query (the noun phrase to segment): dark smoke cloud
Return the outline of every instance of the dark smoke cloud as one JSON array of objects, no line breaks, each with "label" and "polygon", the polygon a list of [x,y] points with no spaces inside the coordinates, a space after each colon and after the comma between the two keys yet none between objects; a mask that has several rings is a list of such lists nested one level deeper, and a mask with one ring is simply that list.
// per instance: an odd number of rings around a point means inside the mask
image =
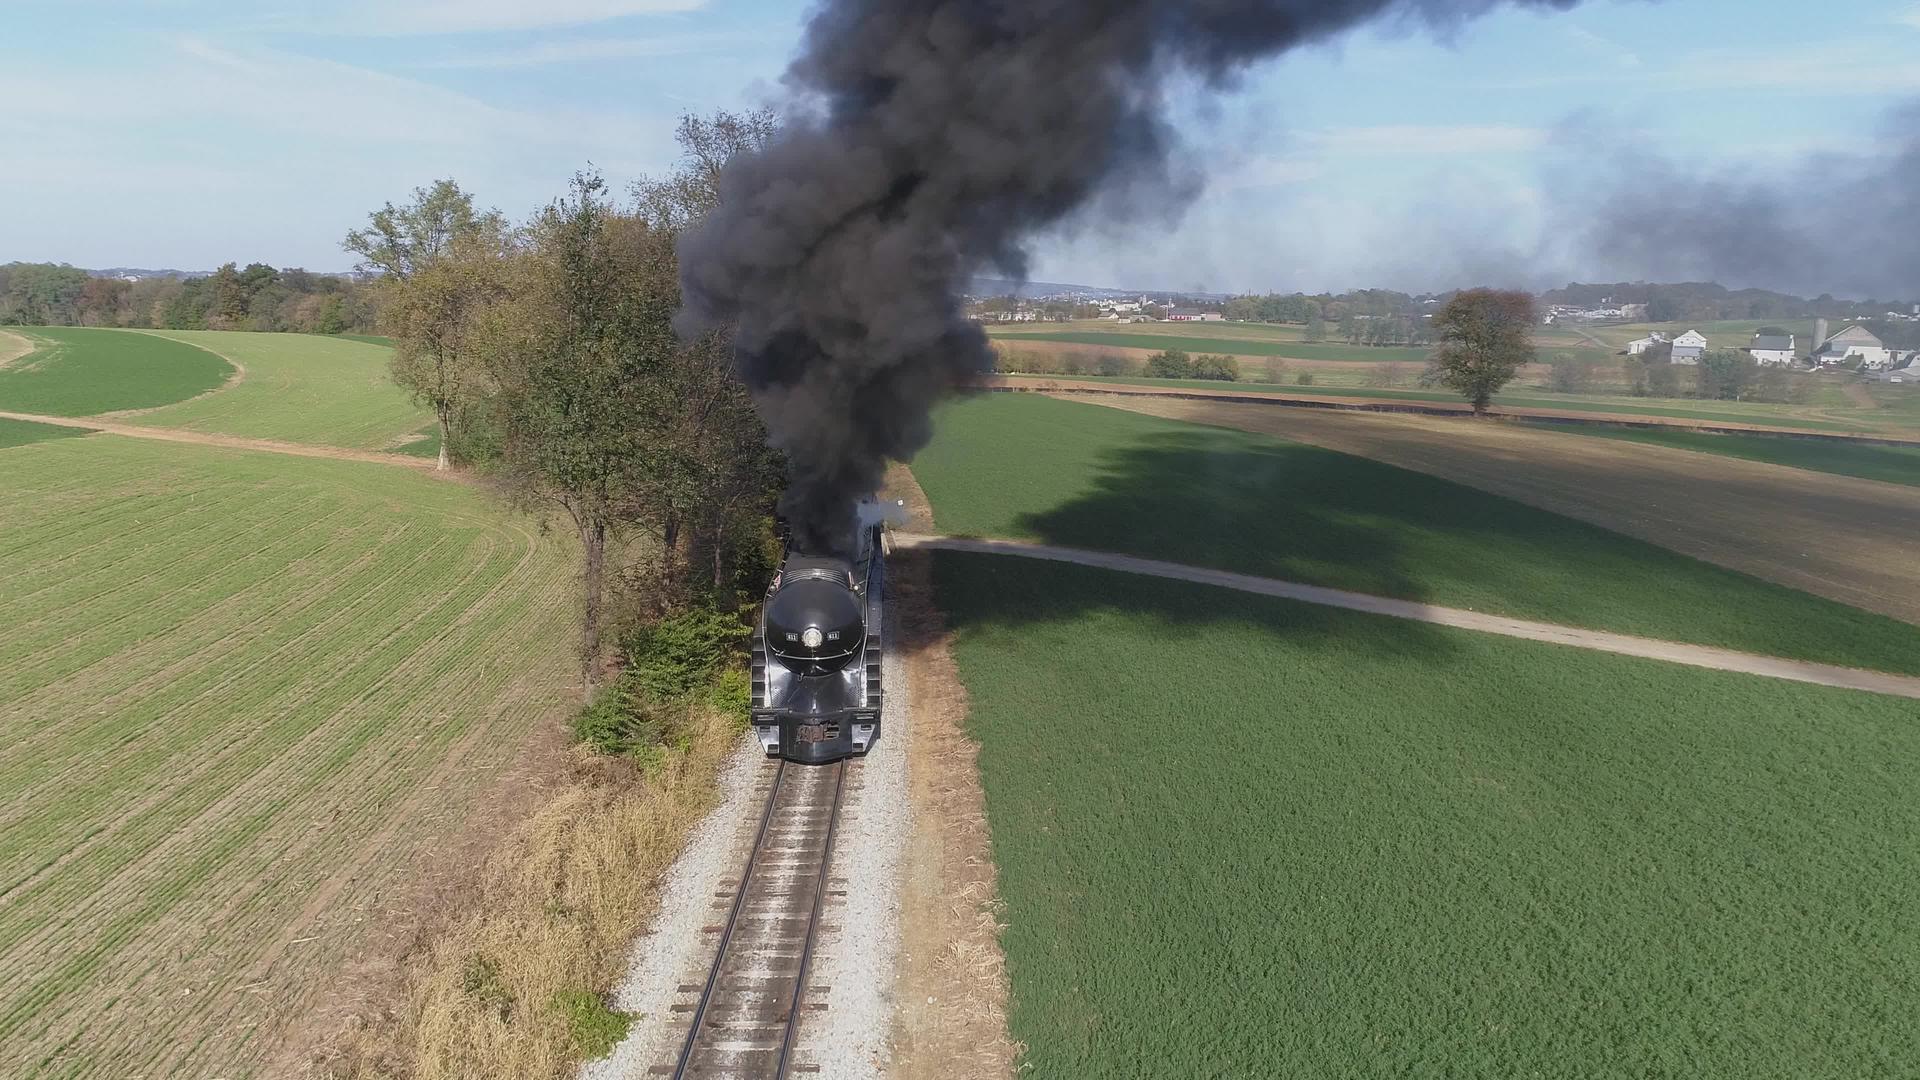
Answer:
[{"label": "dark smoke cloud", "polygon": [[1892,110],[1877,147],[1864,153],[1827,152],[1796,161],[1754,146],[1736,171],[1715,175],[1631,152],[1623,144],[1585,139],[1604,148],[1583,170],[1567,169],[1556,195],[1581,224],[1570,231],[1582,238],[1584,262],[1614,276],[1664,281],[1713,280],[1729,286],[1765,288],[1807,296],[1829,293],[1851,297],[1902,300],[1920,299],[1920,101]]},{"label": "dark smoke cloud", "polygon": [[[755,395],[774,442],[791,460],[791,485],[784,506],[802,546],[822,551],[845,544],[853,501],[878,486],[887,458],[907,459],[930,438],[930,409],[958,380],[991,367],[985,335],[963,317],[959,291],[976,272],[1025,276],[1027,239],[1116,188],[1170,178],[1164,100],[1171,80],[1188,77],[1221,89],[1248,64],[1378,18],[1442,29],[1501,5],[1503,0],[830,0],[813,16],[786,83],[812,109],[763,152],[730,163],[721,180],[721,208],[681,243],[685,332],[734,323],[738,368]],[[1577,0],[1505,0],[1516,6],[1565,10]]]}]

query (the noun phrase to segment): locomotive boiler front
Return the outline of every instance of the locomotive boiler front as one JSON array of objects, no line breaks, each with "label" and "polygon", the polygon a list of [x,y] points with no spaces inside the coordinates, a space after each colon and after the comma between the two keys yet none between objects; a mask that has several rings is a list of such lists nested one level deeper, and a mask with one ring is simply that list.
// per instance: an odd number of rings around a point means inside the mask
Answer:
[{"label": "locomotive boiler front", "polygon": [[851,569],[845,564],[820,559],[820,565],[809,565],[814,561],[794,559],[784,570],[781,585],[768,601],[765,612],[765,636],[768,650],[790,670],[801,676],[821,676],[842,670],[864,648],[865,632],[860,600],[852,588]]},{"label": "locomotive boiler front", "polygon": [[851,560],[797,555],[787,558],[766,599],[754,637],[752,722],[764,751],[797,762],[823,763],[866,752],[879,735],[881,700],[881,603],[883,564],[877,535],[867,534],[859,557]]}]

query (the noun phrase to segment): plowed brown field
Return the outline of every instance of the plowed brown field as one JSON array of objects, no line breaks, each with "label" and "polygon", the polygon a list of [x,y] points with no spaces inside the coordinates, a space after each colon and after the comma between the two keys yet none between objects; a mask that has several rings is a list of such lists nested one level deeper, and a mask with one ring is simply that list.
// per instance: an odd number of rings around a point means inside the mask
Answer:
[{"label": "plowed brown field", "polygon": [[1910,622],[1920,622],[1920,489],[1664,447],[1597,439],[1572,439],[1563,434],[1510,424],[1418,415],[1344,412],[1139,395],[1092,395],[1070,399],[1185,421],[1235,428],[1325,447],[1453,480],[1665,546],[1698,558]]}]

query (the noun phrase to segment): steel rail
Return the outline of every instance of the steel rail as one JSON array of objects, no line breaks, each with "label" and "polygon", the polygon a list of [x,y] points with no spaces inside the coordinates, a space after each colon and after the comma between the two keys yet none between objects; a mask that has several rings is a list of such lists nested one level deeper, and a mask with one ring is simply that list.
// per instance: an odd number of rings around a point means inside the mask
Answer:
[{"label": "steel rail", "polygon": [[[716,1012],[710,1008],[719,992],[739,988],[723,986],[723,978],[736,961],[736,945],[747,949],[748,958],[757,946],[754,932],[741,938],[736,932],[755,888],[766,889],[762,875],[772,873],[777,884],[778,872],[763,866],[763,859],[777,862],[780,854],[767,849],[778,815],[783,823],[791,823],[796,815],[815,816],[825,809],[818,866],[811,871],[812,894],[806,911],[797,969],[782,1014],[768,1015],[767,1035],[779,1030],[778,1045],[769,1042],[767,1052],[775,1052],[770,1073],[762,1073],[765,1064],[744,1069],[740,1064],[724,1067],[730,1075],[767,1075],[773,1080],[784,1080],[790,1068],[830,880],[832,855],[843,801],[848,762],[843,759],[827,767],[835,770],[831,780],[821,775],[817,781],[795,779],[802,767],[783,761],[778,764],[756,831],[709,968],[671,1074],[675,1080],[685,1080],[712,1068],[713,1043],[703,1043],[703,1035],[724,1039],[720,1034],[702,1032],[710,1020],[722,1028],[732,1025],[724,1005]],[[792,793],[798,801],[782,806],[783,789],[800,784]],[[787,894],[797,901],[802,895],[797,888]],[[824,798],[826,784],[832,784],[830,801]],[[789,914],[796,923],[802,916],[795,910]]]},{"label": "steel rail", "polygon": [[837,771],[834,781],[834,790],[812,904],[797,975],[788,1011],[787,1024],[772,1080],[784,1080],[797,1030],[802,996],[805,991],[823,906],[826,897],[834,842],[843,796],[847,759],[842,758],[834,767]]},{"label": "steel rail", "polygon": [[753,841],[718,945],[689,1028],[683,1043],[672,1075],[675,1080],[684,1080],[697,1042],[700,1030],[726,959],[730,943],[739,919],[779,795],[788,764],[783,760],[778,763]]}]

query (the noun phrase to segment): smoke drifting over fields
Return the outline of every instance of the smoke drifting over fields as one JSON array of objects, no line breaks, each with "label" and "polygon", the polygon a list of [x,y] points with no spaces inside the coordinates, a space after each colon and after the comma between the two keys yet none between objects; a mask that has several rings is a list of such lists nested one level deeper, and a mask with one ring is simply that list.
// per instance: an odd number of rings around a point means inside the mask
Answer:
[{"label": "smoke drifting over fields", "polygon": [[[1920,295],[1920,101],[1893,111],[1878,147],[1866,153],[1831,152],[1781,166],[1777,156],[1758,154],[1727,177],[1708,176],[1662,161],[1609,151],[1598,188],[1559,193],[1562,205],[1577,204],[1588,218],[1581,234],[1587,255],[1619,276],[1666,280],[1714,280],[1735,287],[1760,287],[1804,295],[1828,294],[1903,300]],[[1763,165],[1777,173],[1757,182],[1751,176]]]},{"label": "smoke drifting over fields", "polygon": [[1163,118],[1163,92],[1171,79],[1190,77],[1223,89],[1243,66],[1380,17],[1443,29],[1500,5],[1568,9],[1574,0],[832,0],[814,15],[786,82],[807,108],[768,149],[730,164],[721,178],[721,208],[682,242],[683,332],[735,323],[737,360],[776,444],[792,459],[792,483],[784,506],[802,546],[822,551],[844,545],[853,500],[878,486],[887,458],[906,458],[928,441],[930,409],[956,380],[992,365],[986,338],[962,313],[959,291],[977,271],[1024,277],[1026,240],[1116,186],[1164,178],[1173,137]]}]

